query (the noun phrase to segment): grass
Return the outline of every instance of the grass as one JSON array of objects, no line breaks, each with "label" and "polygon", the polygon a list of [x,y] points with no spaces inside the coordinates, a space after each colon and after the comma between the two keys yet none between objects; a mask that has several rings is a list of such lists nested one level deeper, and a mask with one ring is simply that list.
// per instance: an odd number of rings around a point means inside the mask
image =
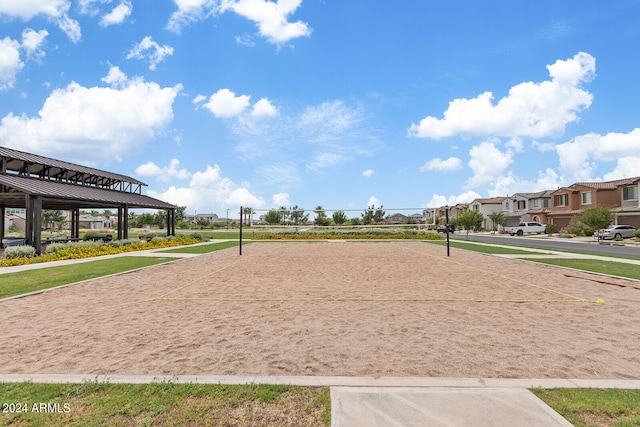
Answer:
[{"label": "grass", "polygon": [[[97,381],[89,381],[81,384],[0,383],[0,394],[2,402],[25,403],[27,412],[18,413],[0,413],[0,425],[24,426],[28,425],[69,426],[131,425],[136,426],[165,425],[169,426],[210,425],[235,426],[253,425],[260,426],[274,425],[299,426],[330,426],[330,388],[299,387],[280,385],[238,385],[182,384],[166,381],[138,385],[130,384],[113,384]],[[34,404],[39,408],[41,403],[50,404],[48,408],[58,410],[53,413],[33,412]]]},{"label": "grass", "polygon": [[640,390],[592,389],[535,389],[531,391],[576,427],[610,426],[623,427],[640,426]]},{"label": "grass", "polygon": [[[499,246],[495,246],[486,244],[479,244],[467,243],[456,241],[450,241],[450,247],[453,248],[468,250],[478,252],[492,254],[530,254],[534,253],[534,252],[516,248],[511,248]],[[436,245],[446,246],[446,241],[426,241],[429,243],[438,244]]]},{"label": "grass", "polygon": [[130,257],[125,256],[103,260],[92,261],[55,267],[49,267],[13,273],[0,274],[0,298],[18,295],[72,283],[136,269],[170,261],[176,259],[168,257]]},{"label": "grass", "polygon": [[230,241],[226,242],[222,242],[214,243],[203,245],[198,245],[185,247],[174,249],[159,251],[157,252],[166,253],[176,253],[199,254],[203,254],[213,252],[219,250],[238,246],[240,242],[234,241]]},{"label": "grass", "polygon": [[542,263],[592,272],[605,274],[640,280],[640,266],[633,264],[623,263],[612,261],[608,261],[589,259],[572,259],[554,258],[532,259],[522,258],[527,260]]}]

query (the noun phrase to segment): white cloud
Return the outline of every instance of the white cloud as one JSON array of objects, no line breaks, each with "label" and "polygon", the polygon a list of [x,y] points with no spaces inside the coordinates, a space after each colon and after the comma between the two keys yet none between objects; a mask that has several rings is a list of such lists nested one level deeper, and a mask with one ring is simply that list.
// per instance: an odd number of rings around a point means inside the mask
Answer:
[{"label": "white cloud", "polygon": [[265,205],[265,200],[250,193],[248,189],[244,188],[237,188],[231,192],[224,202],[224,206],[238,206],[259,208]]},{"label": "white cloud", "polygon": [[167,24],[166,28],[171,31],[180,34],[182,27],[191,23],[201,21],[216,13],[218,0],[173,0],[178,9],[171,16]]},{"label": "white cloud", "polygon": [[375,171],[371,169],[370,169],[363,171],[362,174],[364,177],[368,178],[374,175]]},{"label": "white cloud", "polygon": [[20,58],[20,43],[7,37],[6,37],[0,41],[0,91],[9,89],[14,86],[17,74],[23,69],[24,65],[23,61]]},{"label": "white cloud", "polygon": [[426,162],[423,166],[420,167],[420,172],[433,171],[447,172],[452,171],[458,170],[462,168],[462,164],[461,159],[454,157],[450,157],[449,159],[443,160],[439,158],[435,158]]},{"label": "white cloud", "polygon": [[456,196],[451,196],[447,197],[442,195],[437,194],[433,194],[432,198],[427,204],[428,207],[435,208],[443,206],[454,206],[460,203],[469,203],[476,199],[482,197],[474,191],[468,191]]},{"label": "white cloud", "polygon": [[315,154],[311,161],[307,164],[307,168],[311,170],[316,170],[337,165],[342,164],[352,159],[348,154],[344,153],[327,151],[329,152],[319,152]]},{"label": "white cloud", "polygon": [[49,33],[45,30],[36,31],[30,28],[28,28],[22,31],[22,47],[26,52],[28,58],[32,58],[38,60],[45,56],[45,52],[42,50],[42,46],[45,42],[45,40]]},{"label": "white cloud", "polygon": [[325,135],[339,133],[349,128],[362,121],[362,113],[357,109],[351,108],[345,105],[343,101],[337,100],[324,102],[317,106],[309,106],[300,117],[299,126],[304,127],[313,127],[321,124]]},{"label": "white cloud", "polygon": [[66,15],[64,15],[57,19],[56,22],[58,26],[67,36],[73,43],[78,43],[82,37],[80,25],[77,21],[70,18]]},{"label": "white cloud", "polygon": [[188,187],[178,187],[172,186],[164,192],[148,191],[149,195],[180,206],[187,206],[188,211],[213,212],[220,209],[233,208],[243,206],[258,208],[262,207],[265,203],[263,199],[251,193],[247,188],[239,186],[227,177],[222,176],[221,169],[217,164],[213,166],[207,166],[206,170],[194,173]]},{"label": "white cloud", "polygon": [[472,147],[469,152],[470,158],[468,165],[473,170],[473,176],[467,182],[467,187],[473,188],[495,181],[498,177],[502,176],[512,162],[513,153],[511,151],[503,152],[499,150],[496,146],[497,141],[493,140],[489,140]]},{"label": "white cloud", "polygon": [[275,2],[264,0],[222,0],[221,5],[221,12],[231,10],[240,15],[250,20],[255,22],[258,27],[260,35],[264,37],[271,43],[280,45],[290,40],[299,37],[308,36],[312,33],[307,23],[300,21],[292,22],[288,22],[288,16],[294,13],[296,9],[300,6],[302,0],[278,0]]},{"label": "white cloud", "polygon": [[146,60],[149,64],[149,69],[153,71],[159,63],[163,61],[168,56],[173,55],[174,50],[171,46],[165,45],[161,46],[153,40],[151,36],[147,36],[142,39],[142,41],[134,46],[127,55],[127,59],[135,58],[136,59]]},{"label": "white cloud", "polygon": [[177,95],[181,90],[181,86],[161,88],[157,83],[147,83],[141,79],[132,79],[125,84],[120,81],[120,87],[84,87],[72,81],[66,88],[53,90],[36,117],[29,117],[24,114],[18,116],[11,113],[0,120],[0,144],[18,149],[92,164],[120,159],[125,154],[139,150],[167,126],[173,119],[172,105]]},{"label": "white cloud", "polygon": [[271,102],[268,98],[262,98],[255,103],[252,110],[251,115],[255,117],[270,117],[277,116],[278,112],[275,106]]},{"label": "white cloud", "polygon": [[111,86],[116,87],[123,87],[128,83],[128,79],[125,73],[121,71],[119,67],[115,66],[111,66],[109,70],[108,75],[100,79]]},{"label": "white cloud", "polygon": [[272,201],[274,206],[278,207],[283,206],[290,206],[290,201],[289,197],[290,197],[288,193],[277,193],[272,196]]},{"label": "white cloud", "polygon": [[175,178],[180,179],[188,179],[191,175],[185,168],[179,169],[180,163],[178,159],[171,159],[169,166],[161,167],[157,166],[155,163],[150,161],[137,167],[135,171],[136,175],[155,177],[161,181],[168,181]]},{"label": "white cloud", "polygon": [[636,172],[630,176],[640,175],[640,169],[632,167],[632,159],[637,158],[640,151],[640,128],[637,128],[628,133],[611,133],[604,135],[592,133],[576,137],[570,141],[556,146],[556,150],[558,154],[563,181],[592,181],[599,163],[617,161],[617,166],[615,171],[610,172],[607,176],[615,176],[623,171]]},{"label": "white cloud", "polygon": [[68,17],[67,13],[70,7],[71,2],[67,0],[0,0],[0,16],[5,15],[11,18],[18,18],[25,22],[31,20],[34,16],[42,15],[58,25],[58,26],[75,44],[81,39],[81,33],[80,26],[78,22]]},{"label": "white cloud", "polygon": [[70,5],[70,1],[66,0],[4,0],[0,2],[0,14],[4,14],[13,17],[17,17],[25,21],[27,21],[40,14],[55,18],[58,18],[64,15],[69,9]]},{"label": "white cloud", "polygon": [[581,88],[582,84],[591,81],[595,75],[595,58],[587,53],[581,52],[566,60],[559,60],[547,67],[551,79],[540,83],[524,82],[511,88],[508,95],[494,104],[492,92],[486,92],[472,99],[458,99],[451,101],[442,119],[429,116],[421,120],[419,124],[412,124],[408,132],[409,136],[436,139],[457,135],[487,135],[513,137],[518,136],[540,137],[564,134],[566,124],[578,121],[577,113],[589,107],[592,101],[592,94]]},{"label": "white cloud", "polygon": [[378,207],[378,208],[382,206],[380,202],[375,196],[371,196],[368,201],[367,203],[367,207],[372,207],[370,206]]},{"label": "white cloud", "polygon": [[100,21],[100,25],[104,27],[120,24],[132,13],[132,4],[130,0],[122,0],[112,11],[104,15]]},{"label": "white cloud", "polygon": [[206,96],[199,94],[192,100],[192,103],[197,104],[198,104],[206,100],[207,98]]},{"label": "white cloud", "polygon": [[639,155],[634,157],[628,157],[622,158],[617,161],[616,168],[612,171],[604,175],[604,180],[613,180],[634,177],[640,176],[640,159]]},{"label": "white cloud", "polygon": [[210,97],[208,102],[203,105],[206,108],[218,118],[226,118],[235,116],[243,112],[248,107],[251,96],[245,95],[236,96],[234,92],[225,88],[219,90]]}]

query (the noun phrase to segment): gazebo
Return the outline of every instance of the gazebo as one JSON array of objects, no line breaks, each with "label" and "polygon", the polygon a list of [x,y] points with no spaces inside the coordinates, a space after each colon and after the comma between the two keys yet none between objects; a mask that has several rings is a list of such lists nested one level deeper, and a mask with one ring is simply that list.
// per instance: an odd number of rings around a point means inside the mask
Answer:
[{"label": "gazebo", "polygon": [[167,211],[167,235],[175,235],[175,214],[176,206],[142,194],[142,189],[146,184],[130,177],[24,152],[0,146],[0,225],[0,247],[5,234],[4,216],[7,208],[22,208],[26,210],[26,220],[25,243],[34,247],[37,253],[41,253],[41,215],[43,209],[71,211],[71,237],[79,238],[79,210],[100,208],[117,209],[117,239],[124,239],[128,238],[128,211],[132,208],[162,209]]}]

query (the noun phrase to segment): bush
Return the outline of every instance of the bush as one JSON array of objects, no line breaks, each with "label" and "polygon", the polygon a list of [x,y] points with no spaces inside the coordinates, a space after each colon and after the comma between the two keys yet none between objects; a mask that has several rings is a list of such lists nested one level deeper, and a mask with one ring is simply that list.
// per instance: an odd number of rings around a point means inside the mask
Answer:
[{"label": "bush", "polygon": [[640,239],[640,229],[639,229],[635,231],[634,234],[635,238]]},{"label": "bush", "polygon": [[21,258],[31,258],[35,256],[35,248],[31,246],[27,245],[23,245],[19,246],[13,246],[7,247],[4,251],[4,258],[10,259]]},{"label": "bush", "polygon": [[590,237],[594,235],[594,232],[593,228],[586,226],[583,230],[584,235]]},{"label": "bush", "polygon": [[121,239],[119,240],[115,240],[109,243],[112,245],[112,246],[118,248],[131,245],[139,242],[135,239]]},{"label": "bush", "polygon": [[545,234],[552,234],[556,232],[556,224],[549,223],[545,225]]}]

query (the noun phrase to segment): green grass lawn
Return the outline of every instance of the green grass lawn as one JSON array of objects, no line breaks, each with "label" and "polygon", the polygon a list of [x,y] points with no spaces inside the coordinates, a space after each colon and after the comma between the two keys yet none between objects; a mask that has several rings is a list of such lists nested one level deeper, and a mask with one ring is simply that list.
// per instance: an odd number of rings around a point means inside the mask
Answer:
[{"label": "green grass lawn", "polygon": [[587,271],[618,276],[623,277],[640,280],[640,266],[635,264],[622,263],[613,261],[608,261],[589,259],[575,259],[553,258],[530,259],[522,258],[530,261],[566,267]]},{"label": "green grass lawn", "polygon": [[[495,246],[486,244],[476,244],[450,240],[450,247],[453,248],[468,250],[478,252],[490,254],[527,254],[540,253],[525,250],[517,248],[512,248]],[[446,241],[424,241],[426,242],[443,246],[446,246]]]},{"label": "green grass lawn", "polygon": [[203,245],[199,245],[183,247],[175,249],[164,250],[157,252],[166,253],[178,253],[197,254],[201,254],[213,252],[219,250],[238,246],[240,242],[236,241],[231,241],[227,242],[222,242],[214,243]]},{"label": "green grass lawn", "polygon": [[115,258],[80,263],[61,266],[36,269],[13,273],[0,274],[0,298],[23,294],[81,281],[136,269],[170,261],[176,259],[169,257],[145,257],[124,256]]},{"label": "green grass lawn", "polygon": [[[330,426],[330,388],[297,387],[280,385],[238,385],[178,384],[170,381],[139,385],[127,384],[110,384],[106,382],[90,381],[82,384],[56,384],[0,383],[0,402],[19,404],[12,407],[0,408],[0,425],[87,426],[134,426],[169,425],[173,426],[206,425],[235,426],[253,425]],[[36,412],[41,403],[56,413]],[[27,412],[15,413],[18,408]]]},{"label": "green grass lawn", "polygon": [[[195,425],[223,425],[227,426],[258,425],[320,426],[325,427],[331,424],[330,391],[328,387],[304,387],[277,385],[243,385],[179,384],[170,381],[156,382],[149,384],[113,384],[97,381],[88,381],[82,384],[0,383],[0,395],[4,403],[0,413],[0,425],[94,426],[109,425],[131,425],[135,426],[166,425],[184,426]],[[640,390],[592,389],[535,389],[531,391],[576,427],[614,426],[627,427],[640,425]]]},{"label": "green grass lawn", "polygon": [[623,427],[640,426],[640,390],[592,389],[535,389],[531,391],[576,427],[616,426]]}]

